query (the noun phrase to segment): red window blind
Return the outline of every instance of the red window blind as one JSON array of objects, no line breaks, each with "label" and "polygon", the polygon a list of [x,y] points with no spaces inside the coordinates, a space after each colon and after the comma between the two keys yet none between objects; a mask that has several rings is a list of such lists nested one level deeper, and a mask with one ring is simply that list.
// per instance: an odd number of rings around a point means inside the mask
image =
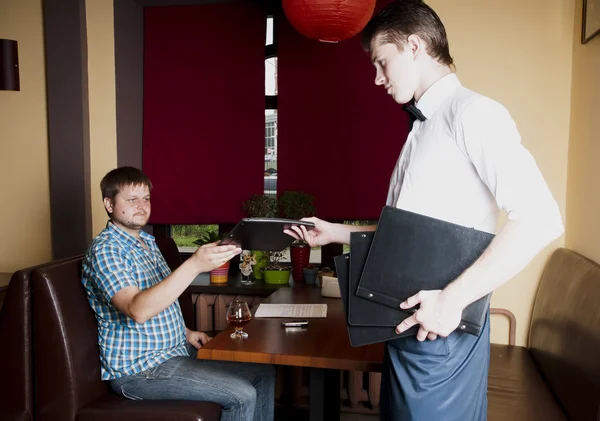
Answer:
[{"label": "red window blind", "polygon": [[254,193],[261,193],[263,189],[264,151],[264,60],[266,21],[266,10],[259,3],[238,3],[169,7],[145,8],[143,169],[153,182],[151,223],[181,224],[232,223],[242,218],[241,204]]},{"label": "red window blind", "polygon": [[359,36],[334,44],[324,43],[307,39],[298,34],[284,18],[280,18],[278,24],[278,99],[279,103],[278,114],[278,194],[291,190],[302,190],[314,196],[318,216],[329,220],[358,219],[377,219],[385,202],[390,177],[409,130],[409,118],[406,112],[388,96],[383,87],[374,85],[375,70],[367,53],[362,50]]}]

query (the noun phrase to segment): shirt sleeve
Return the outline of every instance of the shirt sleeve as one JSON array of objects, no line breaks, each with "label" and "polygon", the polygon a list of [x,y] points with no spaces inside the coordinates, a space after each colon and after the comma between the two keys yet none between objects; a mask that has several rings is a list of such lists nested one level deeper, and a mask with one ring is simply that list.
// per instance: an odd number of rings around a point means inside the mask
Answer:
[{"label": "shirt sleeve", "polygon": [[91,258],[91,262],[97,287],[105,298],[108,304],[114,295],[124,287],[135,286],[139,288],[139,284],[132,274],[132,267],[128,262],[124,251],[112,245],[97,248]]},{"label": "shirt sleeve", "polygon": [[533,157],[521,143],[521,138],[515,123],[507,111],[501,104],[484,97],[479,97],[465,106],[456,120],[456,136],[459,146],[470,159],[477,172],[494,197],[499,207],[508,213],[509,220],[535,220],[549,224],[558,231],[562,232],[563,226],[558,206]]}]

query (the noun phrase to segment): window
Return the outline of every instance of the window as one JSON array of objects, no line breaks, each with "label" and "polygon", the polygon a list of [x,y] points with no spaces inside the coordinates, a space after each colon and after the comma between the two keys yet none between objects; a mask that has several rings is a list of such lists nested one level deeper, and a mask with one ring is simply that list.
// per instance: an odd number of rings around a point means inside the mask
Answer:
[{"label": "window", "polygon": [[277,114],[272,112],[274,110],[266,110],[265,115],[265,158],[264,177],[264,194],[272,197],[276,197],[277,191],[276,187],[277,183]]},{"label": "window", "polygon": [[265,51],[265,144],[264,187],[264,194],[271,197],[277,197],[277,55],[274,31],[274,21],[273,17],[268,17],[267,22],[267,27]]},{"label": "window", "polygon": [[193,242],[204,237],[211,232],[218,232],[218,225],[171,225],[171,235],[179,248],[196,248],[199,246]]},{"label": "window", "polygon": [[276,144],[275,140],[276,138],[276,123],[277,123],[275,114],[267,114],[266,117],[265,143],[265,154],[270,155],[274,152]]}]

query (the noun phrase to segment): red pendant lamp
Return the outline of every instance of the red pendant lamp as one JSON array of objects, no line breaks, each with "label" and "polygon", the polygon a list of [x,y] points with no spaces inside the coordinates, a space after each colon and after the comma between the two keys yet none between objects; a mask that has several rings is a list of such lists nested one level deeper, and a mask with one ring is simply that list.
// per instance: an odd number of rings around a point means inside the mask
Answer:
[{"label": "red pendant lamp", "polygon": [[336,42],[350,38],[358,33],[366,26],[374,11],[376,0],[283,0],[282,4],[287,18],[294,28],[305,37],[326,42]]}]

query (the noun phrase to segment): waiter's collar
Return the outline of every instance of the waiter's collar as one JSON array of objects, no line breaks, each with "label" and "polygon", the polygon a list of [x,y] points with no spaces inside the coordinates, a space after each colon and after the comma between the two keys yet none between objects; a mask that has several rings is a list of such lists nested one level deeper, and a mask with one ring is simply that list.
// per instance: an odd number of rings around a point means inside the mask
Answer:
[{"label": "waiter's collar", "polygon": [[415,105],[423,114],[429,120],[435,112],[446,99],[452,95],[461,84],[455,73],[451,73],[441,78],[428,88]]}]

